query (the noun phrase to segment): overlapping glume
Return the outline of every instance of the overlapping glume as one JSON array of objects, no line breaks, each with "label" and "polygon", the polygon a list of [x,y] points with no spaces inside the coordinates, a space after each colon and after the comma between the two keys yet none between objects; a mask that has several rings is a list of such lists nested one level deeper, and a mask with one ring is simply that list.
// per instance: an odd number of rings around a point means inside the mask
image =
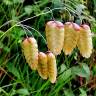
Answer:
[{"label": "overlapping glume", "polygon": [[48,49],[54,53],[56,55],[60,54],[63,47],[64,37],[64,27],[63,23],[62,23],[58,21],[50,21],[48,22],[47,22],[45,30],[46,32],[46,36]]},{"label": "overlapping glume", "polygon": [[48,73],[47,60],[47,55],[45,53],[41,52],[39,52],[38,57],[38,68],[37,69],[39,74],[43,79],[47,79],[48,77]]},{"label": "overlapping glume", "polygon": [[75,47],[76,47],[79,36],[79,32],[78,32],[80,28],[79,25],[75,24],[77,23],[70,22],[66,22],[64,26],[65,32],[65,33],[64,37],[65,35],[64,39],[64,43],[63,50],[65,54],[66,55],[70,55]]},{"label": "overlapping glume", "polygon": [[48,76],[51,83],[55,83],[56,81],[57,72],[56,59],[54,54],[50,52],[48,52],[47,55],[47,60],[48,72]]},{"label": "overlapping glume", "polygon": [[22,42],[22,47],[25,58],[27,62],[31,68],[31,69],[36,70],[37,69],[38,61],[38,46],[36,41],[35,38],[31,37],[27,38]]},{"label": "overlapping glume", "polygon": [[91,55],[93,47],[92,43],[92,39],[90,27],[88,25],[84,24],[85,25],[81,25],[80,31],[79,38],[77,45],[79,50],[80,50],[81,55],[86,58],[89,58]]}]

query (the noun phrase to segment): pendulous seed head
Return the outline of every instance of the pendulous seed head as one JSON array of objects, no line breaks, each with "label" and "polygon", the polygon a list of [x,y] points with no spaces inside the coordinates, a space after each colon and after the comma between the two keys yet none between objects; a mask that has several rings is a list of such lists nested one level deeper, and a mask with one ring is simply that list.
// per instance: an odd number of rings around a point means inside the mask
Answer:
[{"label": "pendulous seed head", "polygon": [[63,23],[62,23],[58,21],[51,21],[47,22],[45,30],[46,34],[47,43],[48,49],[56,55],[60,54],[63,47],[64,37],[64,27]]},{"label": "pendulous seed head", "polygon": [[91,31],[89,26],[85,24],[84,24],[82,25],[81,25],[79,39],[77,45],[78,49],[79,49],[82,56],[86,58],[89,58],[91,55],[93,47],[92,40]]},{"label": "pendulous seed head", "polygon": [[56,59],[54,54],[50,52],[48,52],[47,55],[47,59],[48,73],[49,79],[51,83],[55,83],[56,81],[57,72]]},{"label": "pendulous seed head", "polygon": [[31,68],[31,69],[36,70],[37,69],[38,61],[38,48],[37,41],[34,39],[36,38],[30,37],[28,38],[27,38],[23,41],[21,45],[23,50],[24,55],[27,62]]},{"label": "pendulous seed head", "polygon": [[39,74],[43,79],[47,79],[48,77],[48,73],[47,60],[47,55],[45,53],[41,52],[39,52],[38,57],[38,65],[37,69]]},{"label": "pendulous seed head", "polygon": [[75,47],[76,47],[79,36],[79,32],[78,31],[80,30],[80,26],[75,23],[71,22],[66,22],[64,26],[65,30],[65,34],[64,41],[63,50],[66,55],[70,55]]}]

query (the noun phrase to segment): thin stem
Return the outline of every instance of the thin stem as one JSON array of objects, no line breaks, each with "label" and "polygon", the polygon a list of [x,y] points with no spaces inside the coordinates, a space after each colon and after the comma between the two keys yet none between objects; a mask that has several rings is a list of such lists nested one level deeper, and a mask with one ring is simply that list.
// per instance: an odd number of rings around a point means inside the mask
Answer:
[{"label": "thin stem", "polygon": [[63,9],[63,7],[61,7],[52,9],[51,10],[44,13],[44,12],[41,13],[32,17],[28,18],[17,23],[17,24],[22,23],[31,19],[38,17],[42,15],[48,14],[54,10]]},{"label": "thin stem", "polygon": [[25,26],[22,24],[19,25],[21,26],[25,29],[33,36],[32,32]]},{"label": "thin stem", "polygon": [[[70,8],[71,7],[65,4],[66,7],[60,7],[52,9],[51,9],[48,11],[44,13],[45,12],[43,12],[39,14],[26,19],[19,22],[15,21],[16,20],[11,20],[5,23],[1,26],[0,27],[1,28],[12,22],[16,22],[16,24],[7,30],[4,34],[0,36],[1,39],[6,33],[7,32],[13,28],[14,27],[24,22],[32,19],[38,17],[42,15],[45,15],[51,13],[53,19],[54,17],[53,16],[53,12],[52,11],[60,9],[63,9],[68,11],[69,13],[71,15],[69,11],[67,10],[69,10],[73,13],[76,14],[76,11],[78,13],[75,9],[74,11]],[[45,41],[46,41],[42,35],[40,34],[41,33],[36,30],[37,29],[32,28],[30,29],[34,30],[39,33],[40,36],[41,35],[42,36]],[[79,16],[80,20],[81,22],[82,20],[78,14],[77,15]],[[92,37],[96,37],[95,35],[96,34],[92,35]],[[25,25],[28,27],[30,26]]]},{"label": "thin stem", "polygon": [[7,25],[12,22],[18,22],[14,20],[10,20],[8,21],[2,25],[0,27],[1,28]]},{"label": "thin stem", "polygon": [[71,15],[68,9],[66,8],[63,9],[66,10],[68,12],[69,16],[70,19],[71,17]]},{"label": "thin stem", "polygon": [[2,86],[1,88],[5,88],[11,86],[15,84],[18,84],[16,83],[12,83],[14,84],[10,84]]},{"label": "thin stem", "polygon": [[7,32],[8,32],[13,28],[17,25],[16,24],[10,28],[0,36],[1,39]]},{"label": "thin stem", "polygon": [[31,26],[25,25],[23,23],[23,27],[24,26],[31,29],[32,30],[36,31],[43,39],[47,45],[47,43],[46,40],[39,31],[34,28],[30,27]]},{"label": "thin stem", "polygon": [[[26,37],[27,39],[28,37],[28,36],[26,32],[26,30],[30,33],[32,34],[29,30],[21,24],[18,24],[20,25],[16,25],[22,27],[25,33]],[[34,35],[32,35],[32,36],[33,36]]]},{"label": "thin stem", "polygon": [[[50,11],[52,19],[55,21],[55,19],[53,15],[53,10],[50,9],[50,7],[46,7],[45,10],[45,11],[48,9]],[[48,12],[49,11],[47,11],[47,12]]]},{"label": "thin stem", "polygon": [[[19,22],[15,21],[16,20],[11,20],[5,23],[1,26],[0,27],[1,28],[10,23],[14,21],[14,22],[18,22],[15,24],[19,24],[32,19],[38,17],[42,15],[45,15],[51,13],[51,14],[53,18],[53,12],[52,11],[60,9],[65,9],[65,7],[57,7],[59,8],[55,8],[48,10],[50,11],[44,12],[43,12],[34,16],[27,18]],[[67,8],[67,7],[66,6],[66,8]],[[71,9],[71,11],[72,11],[72,10]],[[74,11],[74,13],[75,13],[75,12]]]}]

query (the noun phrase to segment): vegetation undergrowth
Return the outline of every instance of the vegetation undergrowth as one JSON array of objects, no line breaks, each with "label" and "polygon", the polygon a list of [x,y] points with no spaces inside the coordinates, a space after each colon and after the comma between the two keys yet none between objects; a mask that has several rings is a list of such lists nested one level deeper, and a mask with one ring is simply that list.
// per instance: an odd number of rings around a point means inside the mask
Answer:
[{"label": "vegetation undergrowth", "polygon": [[[96,96],[96,42],[96,18],[94,14],[96,13],[96,4],[95,0],[87,0],[86,2],[82,0],[70,0],[18,0],[1,0],[0,3],[0,56],[0,96],[91,96]],[[45,26],[46,22],[52,20],[58,20],[64,23],[68,21],[72,21],[80,25],[81,23],[85,24],[85,23],[89,25],[91,29],[93,38],[93,51],[91,57],[87,59],[83,58],[80,54],[77,48],[73,51],[71,55],[67,56],[62,51],[60,55],[56,56],[57,68],[57,73],[58,71],[56,83],[52,84],[51,84],[49,80],[44,80],[39,76],[37,71],[35,71],[31,70],[26,61],[23,54],[22,55],[21,43],[24,38],[33,36],[37,41],[39,50],[45,52],[48,50],[47,45],[45,33]]]}]

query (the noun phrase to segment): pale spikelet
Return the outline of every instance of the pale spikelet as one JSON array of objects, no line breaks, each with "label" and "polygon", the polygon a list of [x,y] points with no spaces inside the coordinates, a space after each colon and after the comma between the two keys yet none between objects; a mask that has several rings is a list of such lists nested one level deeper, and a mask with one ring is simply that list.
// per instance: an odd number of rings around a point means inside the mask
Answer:
[{"label": "pale spikelet", "polygon": [[65,22],[64,29],[65,27],[65,32],[64,43],[63,50],[66,55],[70,55],[75,47],[76,47],[77,42],[79,35],[77,34],[79,34],[78,30],[80,29],[79,25],[76,24],[71,22],[67,22],[66,24]]},{"label": "pale spikelet", "polygon": [[22,43],[22,47],[25,58],[27,62],[31,68],[31,69],[36,70],[37,69],[38,61],[38,48],[36,40],[32,37],[28,37],[30,38],[26,38]]},{"label": "pale spikelet", "polygon": [[56,59],[54,55],[52,54],[54,53],[48,52],[47,55],[47,59],[48,69],[48,73],[49,79],[51,83],[55,83],[56,81],[57,72]]},{"label": "pale spikelet", "polygon": [[47,79],[48,78],[48,74],[47,61],[47,55],[45,53],[41,52],[38,54],[38,68],[37,69],[39,74],[43,79]]},{"label": "pale spikelet", "polygon": [[77,44],[78,48],[79,49],[82,56],[86,58],[89,58],[92,52],[93,47],[92,43],[92,39],[90,27],[89,26],[84,24],[84,25],[81,26],[80,31],[80,36]]},{"label": "pale spikelet", "polygon": [[46,36],[48,49],[54,53],[56,55],[60,54],[63,47],[64,37],[64,27],[63,23],[62,23],[58,21],[50,21],[48,22],[47,22],[45,30],[46,32]]}]

